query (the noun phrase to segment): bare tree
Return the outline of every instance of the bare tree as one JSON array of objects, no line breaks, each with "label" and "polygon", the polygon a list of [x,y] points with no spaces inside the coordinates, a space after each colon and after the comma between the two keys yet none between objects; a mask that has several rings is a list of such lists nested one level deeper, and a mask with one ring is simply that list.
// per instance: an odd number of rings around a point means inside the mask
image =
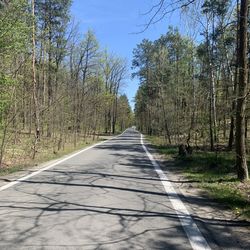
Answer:
[{"label": "bare tree", "polygon": [[168,0],[160,0],[155,4],[154,4],[150,10],[143,14],[146,15],[150,15],[149,21],[145,24],[143,30],[142,30],[138,33],[142,33],[147,30],[150,26],[159,22],[164,19],[167,15],[172,13],[177,10],[186,8],[197,0],[174,0],[176,1]]}]

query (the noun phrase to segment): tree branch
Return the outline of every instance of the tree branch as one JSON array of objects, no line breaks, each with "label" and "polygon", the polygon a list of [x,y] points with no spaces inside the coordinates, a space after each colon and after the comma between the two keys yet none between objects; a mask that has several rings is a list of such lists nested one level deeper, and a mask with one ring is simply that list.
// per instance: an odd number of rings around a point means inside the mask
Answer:
[{"label": "tree branch", "polygon": [[[150,10],[143,14],[144,15],[148,15],[152,13],[152,16],[150,17],[149,22],[145,24],[143,29],[136,34],[145,32],[150,26],[159,22],[164,19],[167,15],[176,11],[187,7],[191,4],[195,2],[197,0],[186,0],[188,1],[182,0],[178,0],[174,2],[167,3],[167,0],[160,0],[158,3],[153,6],[152,7]],[[162,10],[162,13],[159,17],[159,14]],[[165,6],[166,3],[167,5]]]}]

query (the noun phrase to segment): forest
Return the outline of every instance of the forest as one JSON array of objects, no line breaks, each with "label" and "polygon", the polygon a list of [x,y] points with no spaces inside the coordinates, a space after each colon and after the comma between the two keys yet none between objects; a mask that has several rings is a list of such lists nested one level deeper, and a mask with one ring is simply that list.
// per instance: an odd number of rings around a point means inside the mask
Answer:
[{"label": "forest", "polygon": [[229,153],[235,150],[235,166],[238,178],[243,181],[248,179],[248,169],[247,164],[250,138],[249,131],[250,106],[247,101],[249,92],[249,43],[248,34],[249,30],[248,1],[213,0],[197,1],[186,1],[182,0],[169,4],[169,1],[159,1],[149,12],[152,16],[146,28],[164,19],[168,14],[179,10],[189,24],[189,35],[184,35],[175,27],[169,27],[167,33],[162,35],[157,39],[153,41],[145,39],[133,50],[133,64],[134,76],[140,80],[140,86],[135,98],[135,117],[138,129],[150,135],[164,136],[165,144],[174,145],[184,145],[186,149],[191,147],[195,149],[203,149],[217,153],[222,150]]},{"label": "forest", "polygon": [[69,147],[74,148],[96,141],[101,134],[110,135],[115,134],[134,124],[134,118],[138,130],[143,133],[163,137],[165,144],[183,146],[186,155],[187,148],[202,149],[217,153],[222,150],[228,152],[235,152],[235,166],[238,178],[243,181],[248,179],[248,169],[247,165],[249,146],[249,105],[247,101],[249,92],[249,77],[248,0],[206,0],[202,1],[182,0],[169,4],[169,1],[161,0],[149,10],[148,23],[145,28],[160,21],[167,22],[165,18],[168,14],[178,11],[184,16],[189,30],[189,35],[185,34],[173,26],[169,26],[167,32],[155,40],[144,39],[133,51],[132,77],[139,79],[140,84],[135,99],[135,111],[131,110],[127,96],[122,91],[129,76],[129,69],[127,61],[104,48],[100,45],[93,31],[89,30],[83,34],[71,15],[70,9],[72,4],[72,0],[1,0],[0,6],[0,168],[23,164],[48,154],[56,155]]},{"label": "forest", "polygon": [[24,0],[2,0],[0,4],[0,168],[6,168],[24,165],[41,156],[45,160],[48,155],[52,155],[69,148],[76,148],[91,141],[97,141],[100,134],[114,134],[123,130],[131,125],[133,116],[128,99],[122,92],[128,75],[128,69],[126,60],[101,47],[96,38],[94,32],[90,30],[83,35],[78,25],[74,23],[70,13],[71,0],[34,0],[30,1]]}]

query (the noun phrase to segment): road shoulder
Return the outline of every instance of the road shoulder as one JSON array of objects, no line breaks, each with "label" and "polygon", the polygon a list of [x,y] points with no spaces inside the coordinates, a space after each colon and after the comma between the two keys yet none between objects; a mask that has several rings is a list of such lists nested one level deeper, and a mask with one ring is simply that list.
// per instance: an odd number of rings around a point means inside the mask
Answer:
[{"label": "road shoulder", "polygon": [[65,160],[73,155],[77,154],[83,150],[88,148],[93,147],[98,144],[103,142],[108,141],[116,137],[112,136],[102,136],[100,142],[96,142],[92,144],[87,145],[86,147],[82,147],[82,148],[71,152],[55,159],[43,162],[44,163],[37,164],[33,166],[26,167],[9,174],[3,175],[0,176],[0,188],[10,183],[18,180],[19,179],[32,174],[38,171],[48,167],[52,165],[56,166],[57,164]]},{"label": "road shoulder", "polygon": [[216,242],[217,245],[211,245],[211,249],[218,249],[218,246],[223,249],[250,249],[250,240],[249,236],[250,230],[250,222],[239,218],[226,206],[217,202],[209,197],[202,189],[198,188],[196,184],[188,180],[183,174],[180,169],[176,169],[172,160],[166,160],[164,156],[160,154],[148,144],[146,145],[150,152],[157,161],[174,186],[178,194],[197,224],[201,230],[202,234],[207,238],[209,244],[214,244],[211,242]]}]

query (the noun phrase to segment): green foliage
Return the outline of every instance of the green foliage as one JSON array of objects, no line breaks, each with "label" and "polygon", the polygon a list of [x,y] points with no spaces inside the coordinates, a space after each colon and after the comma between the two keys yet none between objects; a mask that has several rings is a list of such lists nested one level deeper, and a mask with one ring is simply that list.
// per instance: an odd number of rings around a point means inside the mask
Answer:
[{"label": "green foliage", "polygon": [[7,112],[12,100],[12,96],[13,92],[12,90],[13,86],[16,82],[12,79],[6,75],[2,74],[0,74],[0,126],[2,126],[2,123],[3,117],[6,113]]},{"label": "green foliage", "polygon": [[118,112],[118,117],[117,115],[118,122],[117,120],[118,126],[118,130],[122,132],[123,131],[127,128],[132,126],[133,124],[134,126],[134,120],[133,113],[130,106],[129,101],[126,95],[124,94],[118,98],[118,108],[117,106]]},{"label": "green foliage", "polygon": [[[94,141],[99,133],[105,131],[115,133],[115,129],[123,118],[127,126],[131,113],[127,99],[120,97],[120,91],[127,72],[125,60],[108,53],[103,53],[93,31],[89,30],[85,35],[80,34],[76,26],[69,28],[71,0],[37,0],[33,2],[25,0],[12,0],[0,5],[0,142],[1,146],[0,165],[5,166],[14,164],[15,154],[19,154],[19,139],[27,147],[23,152],[24,157],[30,157],[31,150],[33,156],[38,155],[47,147],[42,139],[45,135],[49,138],[53,137],[53,145],[50,151],[55,152],[60,151],[69,140],[76,146],[78,141],[83,141],[90,135]],[[29,140],[22,140],[21,134],[29,134]],[[35,15],[33,16],[33,6],[35,10]],[[14,153],[12,158],[10,151]]]},{"label": "green foliage", "polygon": [[250,219],[250,203],[248,195],[249,190],[248,189],[250,183],[242,184],[237,179],[236,172],[234,166],[234,154],[231,152],[223,152],[225,151],[217,152],[197,151],[193,152],[193,155],[187,158],[182,158],[178,157],[178,146],[165,145],[165,141],[164,138],[155,136],[148,136],[147,138],[151,143],[153,147],[157,149],[157,151],[165,156],[170,162],[166,164],[171,164],[175,169],[182,172],[192,183],[205,190],[208,194],[210,196],[220,202],[230,207],[237,215],[241,215]]},{"label": "green foliage", "polygon": [[231,3],[231,1],[229,0],[205,0],[202,6],[202,10],[204,14],[209,13],[214,14],[212,15],[222,16],[226,14],[228,10],[228,8]]},{"label": "green foliage", "polygon": [[181,35],[178,30],[171,27],[169,27],[169,32],[153,42],[147,40],[143,40],[134,51],[133,69],[135,70],[133,76],[137,76],[140,81],[140,86],[136,95],[135,114],[138,128],[144,131],[158,133],[167,133],[176,129],[168,120],[177,112],[173,111],[178,108],[182,124],[187,120],[183,119],[188,110],[186,107],[190,106],[192,99],[192,85],[194,81],[192,75],[193,71],[194,51],[194,45],[191,40]]},{"label": "green foliage", "polygon": [[48,55],[50,59],[50,63],[54,63],[51,65],[49,65],[51,71],[54,65],[54,70],[58,70],[58,65],[60,64],[67,53],[67,35],[66,37],[67,31],[67,26],[70,19],[70,13],[69,13],[72,2],[71,0],[60,0],[62,1],[54,0],[45,1],[41,0],[35,0],[35,11],[37,31],[37,35],[36,36],[40,38],[38,43],[45,44],[48,49]]},{"label": "green foliage", "polygon": [[28,12],[28,6],[26,0],[13,0],[8,4],[3,7],[0,11],[0,57],[4,57],[12,55],[21,51],[27,51],[27,45],[29,42],[29,38],[31,30],[29,23],[30,23],[30,15]]}]

